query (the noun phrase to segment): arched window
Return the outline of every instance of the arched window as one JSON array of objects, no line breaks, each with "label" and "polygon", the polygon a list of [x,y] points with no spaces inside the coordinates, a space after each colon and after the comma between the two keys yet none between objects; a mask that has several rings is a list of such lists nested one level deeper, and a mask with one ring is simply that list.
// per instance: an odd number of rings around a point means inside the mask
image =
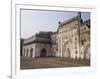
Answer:
[{"label": "arched window", "polygon": [[77,50],[76,49],[75,54],[77,54]]},{"label": "arched window", "polygon": [[82,39],[81,44],[84,45],[84,40],[83,41]]}]

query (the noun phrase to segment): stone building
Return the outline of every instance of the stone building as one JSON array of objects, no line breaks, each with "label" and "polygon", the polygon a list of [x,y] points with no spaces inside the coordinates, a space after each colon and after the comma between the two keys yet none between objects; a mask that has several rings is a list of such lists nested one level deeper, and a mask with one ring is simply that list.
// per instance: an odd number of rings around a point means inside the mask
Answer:
[{"label": "stone building", "polygon": [[57,38],[58,32],[53,32],[51,35],[51,51],[53,56],[57,56],[58,54],[58,40],[57,42],[58,39]]},{"label": "stone building", "polygon": [[83,22],[82,21],[80,13],[76,16],[74,17],[73,17],[70,19],[64,22],[59,22],[58,33],[58,57],[65,57],[75,59],[90,59],[90,20]]},{"label": "stone building", "polygon": [[79,14],[71,18],[70,19],[63,22],[59,22],[58,25],[57,31],[55,32],[41,32],[29,38],[24,40],[23,52],[23,56],[31,57],[35,58],[36,57],[44,57],[49,56],[62,57],[76,59],[88,59],[89,61],[90,57],[90,20],[88,20],[84,22],[82,22],[81,15],[82,14],[78,13]]},{"label": "stone building", "polygon": [[80,56],[79,47],[79,15],[76,16],[64,22],[60,23],[59,22],[58,35],[58,49],[59,57],[62,57],[75,58],[73,59],[77,58],[77,60]]},{"label": "stone building", "polygon": [[80,45],[81,49],[80,47],[81,52],[80,50],[81,54],[81,58],[84,59],[90,59],[90,20],[88,20],[86,21],[81,24],[80,31]]},{"label": "stone building", "polygon": [[24,40],[23,52],[23,56],[31,57],[35,58],[36,57],[40,57],[41,56],[42,57],[51,56],[52,52],[51,54],[51,41],[50,36],[51,32],[41,32],[29,38]]}]

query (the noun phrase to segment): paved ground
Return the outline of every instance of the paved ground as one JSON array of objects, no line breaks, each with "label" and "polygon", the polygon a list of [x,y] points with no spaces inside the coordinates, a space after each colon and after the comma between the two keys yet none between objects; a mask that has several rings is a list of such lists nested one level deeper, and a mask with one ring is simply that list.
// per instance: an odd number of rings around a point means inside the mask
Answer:
[{"label": "paved ground", "polygon": [[[21,57],[21,66],[20,64],[21,69],[34,69],[47,68],[53,68],[66,67],[79,67],[82,66],[80,67],[85,66],[89,66],[89,64],[80,63],[68,61],[68,59],[64,58],[48,57],[42,58],[31,58]],[[67,61],[66,62],[66,60],[67,60]]]}]

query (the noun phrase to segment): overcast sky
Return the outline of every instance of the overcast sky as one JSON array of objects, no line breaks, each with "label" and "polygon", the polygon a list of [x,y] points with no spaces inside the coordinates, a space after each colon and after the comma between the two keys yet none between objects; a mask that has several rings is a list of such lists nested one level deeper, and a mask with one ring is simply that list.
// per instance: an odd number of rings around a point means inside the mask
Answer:
[{"label": "overcast sky", "polygon": [[[45,11],[41,10],[43,11],[39,10],[27,10],[23,9],[25,10],[21,10],[21,38],[27,38],[33,35],[34,35],[40,31],[56,31],[58,26],[58,22],[60,21],[63,22],[68,19],[72,17],[77,15],[77,12],[71,12],[67,11],[69,12],[65,11]],[[83,12],[82,11],[81,16],[83,20],[87,20],[90,19],[90,13],[88,12]]]}]

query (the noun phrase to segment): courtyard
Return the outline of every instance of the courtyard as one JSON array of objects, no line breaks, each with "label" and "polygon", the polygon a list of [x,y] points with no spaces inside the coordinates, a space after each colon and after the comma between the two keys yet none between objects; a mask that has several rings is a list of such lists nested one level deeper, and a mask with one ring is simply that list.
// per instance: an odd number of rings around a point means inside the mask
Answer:
[{"label": "courtyard", "polygon": [[76,60],[65,58],[50,57],[43,57],[35,58],[25,57],[21,56],[20,61],[21,59],[20,68],[20,69],[24,70],[22,69],[35,69],[48,68],[57,68],[70,67],[79,67],[90,66],[90,61],[88,60]]}]

